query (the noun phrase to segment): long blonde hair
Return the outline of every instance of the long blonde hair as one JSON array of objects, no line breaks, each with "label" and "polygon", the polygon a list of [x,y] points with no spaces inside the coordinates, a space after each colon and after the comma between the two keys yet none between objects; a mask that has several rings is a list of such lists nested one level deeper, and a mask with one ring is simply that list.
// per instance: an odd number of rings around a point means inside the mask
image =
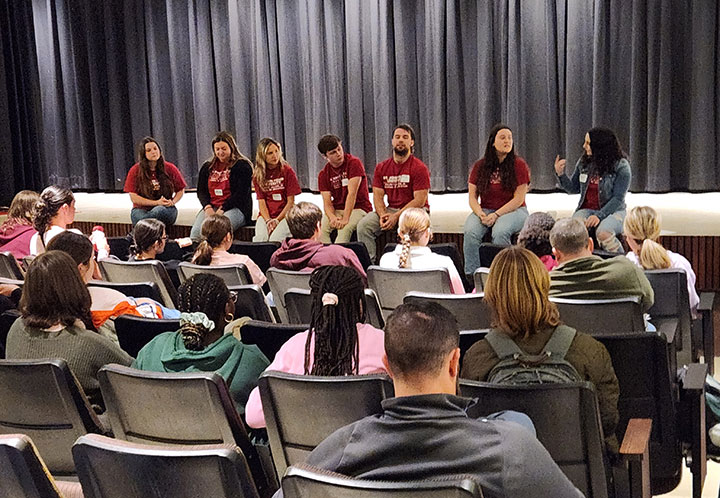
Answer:
[{"label": "long blonde hair", "polygon": [[670,268],[671,262],[667,250],[661,245],[657,241],[660,235],[660,222],[658,214],[652,207],[644,206],[632,208],[626,216],[624,222],[624,231],[627,236],[632,238],[641,247],[637,254],[639,262],[643,268],[648,270]]},{"label": "long blonde hair", "polygon": [[559,312],[555,304],[549,301],[550,277],[542,262],[534,253],[520,246],[510,246],[499,253],[494,259],[491,265],[488,278],[484,288],[484,298],[493,311],[493,326],[498,328],[511,337],[529,337],[544,329],[555,327],[560,324]]},{"label": "long blonde hair", "polygon": [[253,168],[253,177],[261,188],[264,188],[266,174],[267,170],[266,158],[268,146],[275,145],[279,150],[279,167],[281,168],[285,166],[286,162],[282,154],[282,148],[280,143],[272,138],[267,137],[260,140],[256,152],[255,164]]},{"label": "long blonde hair", "polygon": [[421,208],[409,208],[402,213],[399,220],[398,229],[398,233],[401,239],[402,247],[399,259],[398,268],[408,268],[410,264],[410,247],[412,243],[417,243],[425,232],[430,228],[430,217],[426,210]]}]

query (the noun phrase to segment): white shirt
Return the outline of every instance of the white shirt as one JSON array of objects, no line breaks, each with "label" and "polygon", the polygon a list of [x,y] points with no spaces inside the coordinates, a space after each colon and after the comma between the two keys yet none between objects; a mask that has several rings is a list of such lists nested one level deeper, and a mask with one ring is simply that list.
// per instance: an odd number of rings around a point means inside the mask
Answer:
[{"label": "white shirt", "polygon": [[30,241],[30,255],[37,255],[45,251],[45,248],[52,238],[63,232],[67,230],[78,234],[83,235],[81,231],[77,229],[66,229],[59,226],[52,225],[46,232],[43,239],[44,243],[42,247],[38,247],[39,245],[39,233],[34,234]]},{"label": "white shirt", "polygon": [[[434,253],[426,246],[410,246],[408,268],[415,269],[433,269],[444,268],[448,270],[451,282],[451,287],[453,294],[463,294],[465,291],[462,281],[455,265],[450,257]],[[398,244],[393,252],[386,253],[380,258],[379,266],[385,268],[398,268],[400,255],[402,250],[402,244]]]},{"label": "white shirt", "polygon": [[[667,250],[668,256],[671,262],[671,268],[684,270],[687,276],[687,281],[689,302],[692,313],[694,317],[700,300],[695,288],[696,280],[696,276],[688,260],[683,256],[677,253]],[[627,258],[639,267],[642,267],[635,252],[630,251],[626,255]]]}]

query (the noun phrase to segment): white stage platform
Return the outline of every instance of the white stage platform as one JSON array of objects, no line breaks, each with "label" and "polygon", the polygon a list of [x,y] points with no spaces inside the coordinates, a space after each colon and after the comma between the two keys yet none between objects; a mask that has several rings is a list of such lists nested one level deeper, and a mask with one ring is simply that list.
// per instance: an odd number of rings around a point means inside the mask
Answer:
[{"label": "white stage platform", "polygon": [[[629,208],[640,205],[650,205],[662,215],[663,235],[694,236],[720,236],[720,192],[699,194],[683,193],[653,194],[640,193],[627,195],[626,201]],[[130,211],[132,206],[128,194],[120,193],[76,193],[76,221],[81,222],[114,223],[123,223],[130,224]],[[452,194],[430,194],[431,217],[433,230],[437,233],[462,233],[465,219],[470,212],[466,192]],[[569,195],[561,193],[535,194],[531,193],[527,197],[527,205],[530,212],[546,211],[557,218],[571,215],[578,202],[578,195]],[[177,205],[179,212],[176,224],[191,226],[200,208],[195,192],[187,192]],[[323,207],[320,194],[304,193],[296,197],[296,201],[308,201]],[[253,216],[257,216],[257,205],[255,201]]]}]

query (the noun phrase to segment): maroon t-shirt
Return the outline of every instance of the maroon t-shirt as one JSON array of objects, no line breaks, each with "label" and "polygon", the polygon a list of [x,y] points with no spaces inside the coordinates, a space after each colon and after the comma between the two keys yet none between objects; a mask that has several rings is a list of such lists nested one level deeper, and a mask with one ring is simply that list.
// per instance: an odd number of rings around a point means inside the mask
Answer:
[{"label": "maroon t-shirt", "polygon": [[[501,182],[499,170],[497,170],[491,176],[490,183],[486,192],[479,192],[481,206],[487,209],[496,210],[500,208],[512,199],[514,195],[514,191],[509,191],[504,189]],[[530,171],[526,162],[521,157],[516,157],[514,165],[517,185],[530,184]],[[475,163],[470,173],[468,183],[473,185],[477,185],[480,171],[484,164],[484,158]],[[524,201],[522,206],[526,205]]]},{"label": "maroon t-shirt", "polygon": [[294,196],[301,193],[301,189],[296,174],[289,164],[283,164],[273,169],[267,169],[264,185],[260,186],[254,178],[253,183],[258,200],[265,200],[271,219],[276,218],[286,206],[288,196]]},{"label": "maroon t-shirt", "polygon": [[599,184],[600,178],[598,175],[592,174],[588,176],[588,184],[585,196],[583,203],[580,207],[580,209],[600,210],[599,193]]},{"label": "maroon t-shirt", "polygon": [[[176,193],[184,189],[187,185],[182,175],[176,166],[172,163],[165,161],[165,171],[171,181],[173,188],[173,192]],[[128,173],[124,187],[124,192],[137,194],[137,184],[139,172],[139,164],[135,163],[131,168]],[[157,179],[154,170],[151,179],[153,187],[153,191],[158,194],[157,196],[152,198],[153,200],[160,199],[160,194],[159,196],[160,185]],[[133,204],[133,208],[146,208],[146,207]]]},{"label": "maroon t-shirt", "polygon": [[[398,165],[392,157],[378,164],[375,169],[373,183],[373,187],[378,187],[383,189],[387,195],[389,208],[400,209],[414,199],[414,191],[430,190],[430,179],[428,167],[420,160],[412,155],[403,163]],[[429,209],[427,200],[424,208]]]},{"label": "maroon t-shirt", "polygon": [[344,161],[338,168],[335,168],[328,162],[318,175],[318,184],[320,192],[330,192],[334,209],[344,210],[348,192],[348,183],[351,178],[361,177],[361,179],[356,198],[354,209],[361,209],[367,213],[372,211],[372,205],[369,199],[369,193],[366,174],[362,162],[356,157],[346,153]]},{"label": "maroon t-shirt", "polygon": [[221,208],[227,199],[231,197],[230,182],[230,170],[227,164],[222,164],[218,162],[210,169],[208,179],[208,187],[212,206],[215,209]]}]

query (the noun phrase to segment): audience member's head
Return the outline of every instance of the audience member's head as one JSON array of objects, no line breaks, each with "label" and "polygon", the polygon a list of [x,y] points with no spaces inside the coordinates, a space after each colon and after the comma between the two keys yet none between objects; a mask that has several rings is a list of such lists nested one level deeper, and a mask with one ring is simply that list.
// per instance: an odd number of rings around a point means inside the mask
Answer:
[{"label": "audience member's head", "polygon": [[523,227],[518,235],[517,244],[531,251],[539,257],[548,255],[552,255],[552,246],[550,242],[550,232],[555,225],[555,221],[553,217],[547,213],[543,212],[536,212],[529,215],[525,222]]},{"label": "audience member's head", "polygon": [[511,246],[501,251],[494,259],[491,265],[488,278],[484,288],[485,300],[493,311],[493,325],[513,338],[528,337],[542,330],[557,326],[559,322],[559,313],[555,304],[549,301],[550,276],[539,259],[530,251],[519,246]]},{"label": "audience member's head", "polygon": [[164,251],[167,240],[165,224],[161,221],[153,218],[139,220],[132,231],[133,243],[130,247],[131,254],[135,256],[148,256],[147,259],[151,259]]},{"label": "audience member's head", "polygon": [[197,248],[192,260],[192,264],[205,265],[210,265],[212,259],[213,251],[217,249],[226,250],[232,245],[233,235],[233,231],[231,221],[226,216],[216,214],[207,217],[204,221],[201,228],[201,241]]},{"label": "audience member's head", "polygon": [[459,331],[456,319],[447,309],[436,303],[427,302],[418,305],[412,304],[404,304],[397,307],[388,319],[385,328],[385,366],[394,380],[396,396],[439,393],[456,394],[459,363]]},{"label": "audience member's head", "polygon": [[[366,305],[362,279],[354,268],[342,266],[321,266],[314,270],[311,276],[310,283],[312,298],[310,331],[305,346],[305,374],[328,376],[358,374],[359,362],[359,350],[357,324],[364,322]],[[310,355],[311,341],[314,335],[314,352]]]},{"label": "audience member's head", "polygon": [[19,225],[28,225],[32,226],[35,206],[40,198],[39,193],[29,190],[22,190],[14,196],[9,209],[7,219],[0,227],[0,232],[8,231]]},{"label": "audience member's head", "polygon": [[95,269],[94,248],[92,243],[86,236],[70,231],[64,231],[52,239],[47,246],[47,251],[61,251],[67,253],[74,261],[78,268],[80,275],[84,282],[88,282],[92,279]]},{"label": "audience member's head", "polygon": [[666,249],[657,242],[660,236],[660,220],[658,214],[652,207],[641,206],[631,209],[627,214],[624,221],[624,232],[627,242],[631,249],[637,256],[642,267],[647,270],[668,268],[672,265]]},{"label": "audience member's head", "polygon": [[64,228],[74,221],[75,209],[75,200],[72,192],[68,189],[53,185],[44,189],[36,203],[33,213],[33,223],[35,228],[40,234],[44,234],[51,226],[55,224]]},{"label": "audience member's head", "polygon": [[564,263],[582,257],[590,256],[595,247],[592,240],[588,234],[587,229],[581,220],[573,218],[563,218],[556,222],[550,233],[550,244],[552,245],[553,251],[559,263]]},{"label": "audience member's head", "polygon": [[78,319],[89,329],[94,330],[90,314],[91,300],[89,292],[81,278],[74,260],[65,252],[55,250],[46,252],[36,257],[30,265],[26,274],[19,309],[27,326],[42,329],[47,329],[57,325],[72,326]]},{"label": "audience member's head", "polygon": [[409,208],[402,212],[399,219],[398,226],[398,233],[400,237],[402,245],[402,249],[399,258],[398,268],[406,268],[410,266],[410,246],[427,246],[431,238],[430,221],[429,215],[425,209],[419,208]]},{"label": "audience member's head", "polygon": [[201,273],[193,276],[184,282],[179,289],[180,328],[179,332],[185,346],[188,350],[199,351],[222,336],[226,317],[231,317],[235,311],[234,302],[228,289],[221,277],[207,273]]},{"label": "audience member's head", "polygon": [[315,204],[308,202],[299,202],[290,208],[286,216],[287,224],[293,238],[298,239],[318,239],[320,232],[320,223],[322,219],[322,212]]}]

